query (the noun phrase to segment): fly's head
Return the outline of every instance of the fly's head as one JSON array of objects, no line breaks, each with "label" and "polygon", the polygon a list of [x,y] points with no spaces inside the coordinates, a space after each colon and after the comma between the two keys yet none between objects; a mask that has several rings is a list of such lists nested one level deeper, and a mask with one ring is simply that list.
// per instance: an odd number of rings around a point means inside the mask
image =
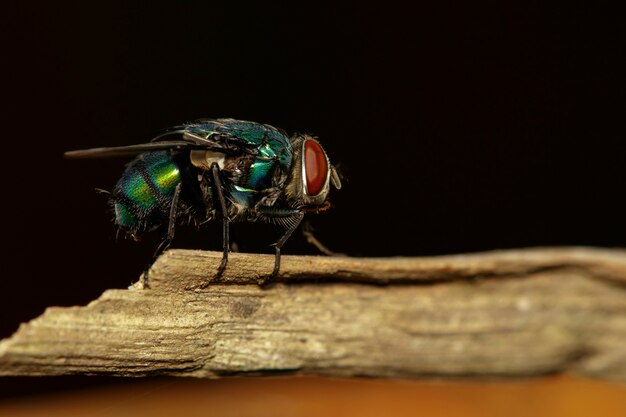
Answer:
[{"label": "fly's head", "polygon": [[328,206],[328,197],[331,183],[335,189],[341,189],[341,181],[320,143],[312,135],[295,135],[291,140],[293,148],[293,162],[286,190],[286,195],[292,204],[306,211],[318,211]]}]

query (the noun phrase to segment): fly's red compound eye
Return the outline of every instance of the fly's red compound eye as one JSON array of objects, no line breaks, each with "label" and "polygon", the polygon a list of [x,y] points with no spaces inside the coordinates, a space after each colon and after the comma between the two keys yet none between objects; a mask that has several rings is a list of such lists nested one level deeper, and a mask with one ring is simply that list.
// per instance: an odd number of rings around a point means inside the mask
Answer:
[{"label": "fly's red compound eye", "polygon": [[304,154],[305,176],[308,196],[315,196],[321,193],[326,183],[328,172],[328,162],[325,153],[319,144],[313,140],[306,140],[304,144]]}]

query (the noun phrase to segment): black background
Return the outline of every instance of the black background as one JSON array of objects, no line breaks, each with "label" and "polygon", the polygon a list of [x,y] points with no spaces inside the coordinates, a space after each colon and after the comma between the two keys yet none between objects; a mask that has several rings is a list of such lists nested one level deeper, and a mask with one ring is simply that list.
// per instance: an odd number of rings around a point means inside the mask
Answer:
[{"label": "black background", "polygon": [[[626,246],[624,142],[624,90],[620,14],[606,7],[576,5],[547,6],[540,2],[433,2],[410,6],[390,3],[343,2],[325,7],[317,2],[202,2],[180,5],[77,2],[4,6],[3,119],[3,272],[0,286],[0,334],[6,338],[22,322],[38,316],[47,306],[84,304],[108,288],[125,288],[136,279],[159,241],[153,235],[140,244],[116,238],[105,196],[94,193],[94,188],[112,189],[127,160],[68,161],[61,158],[64,150],[145,142],[162,128],[203,117],[233,117],[272,124],[288,131],[315,133],[345,176],[344,189],[333,194],[334,209],[313,219],[320,239],[336,250],[364,256],[428,255],[541,245]],[[243,251],[270,253],[277,231],[259,225],[234,225]],[[214,226],[202,231],[182,229],[173,246],[219,249],[220,229]],[[298,236],[287,243],[284,253],[317,253]]]}]

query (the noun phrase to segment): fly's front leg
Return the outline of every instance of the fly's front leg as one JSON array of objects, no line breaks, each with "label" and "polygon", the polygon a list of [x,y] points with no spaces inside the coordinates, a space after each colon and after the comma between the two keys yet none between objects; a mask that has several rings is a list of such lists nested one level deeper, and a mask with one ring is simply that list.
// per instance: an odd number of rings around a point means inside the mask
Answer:
[{"label": "fly's front leg", "polygon": [[275,255],[275,265],[272,274],[268,277],[268,281],[274,279],[278,274],[280,269],[280,265],[281,249],[284,243],[286,242],[293,232],[299,225],[304,217],[304,212],[298,212],[300,213],[289,219],[293,219],[290,227],[286,231],[284,235],[274,245],[276,250]]},{"label": "fly's front leg", "polygon": [[329,256],[348,256],[343,253],[335,252],[331,250],[321,242],[320,242],[314,234],[314,229],[308,221],[304,221],[302,229],[302,232],[308,243],[314,246],[321,252]]},{"label": "fly's front leg", "polygon": [[271,275],[262,279],[259,283],[261,286],[266,284],[277,276],[280,270],[281,248],[300,224],[304,217],[304,212],[298,210],[286,209],[277,209],[261,207],[258,211],[264,216],[278,224],[285,226],[286,230],[282,237],[273,245],[275,248],[275,264]]},{"label": "fly's front leg", "polygon": [[156,260],[164,251],[168,249],[174,237],[175,231],[176,220],[182,184],[178,183],[175,188],[171,203],[168,220],[168,225],[166,233],[163,239],[157,248],[150,263],[145,269],[143,275],[143,284],[144,288],[149,288],[149,270]]}]

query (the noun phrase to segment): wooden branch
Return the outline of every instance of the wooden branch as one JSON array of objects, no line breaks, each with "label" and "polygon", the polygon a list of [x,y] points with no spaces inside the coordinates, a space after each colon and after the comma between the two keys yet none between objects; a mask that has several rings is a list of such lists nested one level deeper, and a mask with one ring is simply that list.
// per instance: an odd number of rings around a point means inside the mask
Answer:
[{"label": "wooden branch", "polygon": [[284,256],[280,283],[261,289],[255,282],[273,269],[273,255],[233,254],[223,279],[200,290],[200,284],[218,268],[220,253],[180,250],[169,251],[157,261],[151,272],[151,287],[144,290],[138,282],[128,290],[109,290],[86,307],[49,307],[42,316],[24,325],[10,338],[0,342],[0,375],[102,374],[128,376],[163,374],[210,377],[238,374],[263,374],[286,373],[409,378],[431,376],[517,377],[558,372],[567,372],[626,381],[626,251],[586,248],[541,248],[426,258],[400,258],[372,259]]}]

